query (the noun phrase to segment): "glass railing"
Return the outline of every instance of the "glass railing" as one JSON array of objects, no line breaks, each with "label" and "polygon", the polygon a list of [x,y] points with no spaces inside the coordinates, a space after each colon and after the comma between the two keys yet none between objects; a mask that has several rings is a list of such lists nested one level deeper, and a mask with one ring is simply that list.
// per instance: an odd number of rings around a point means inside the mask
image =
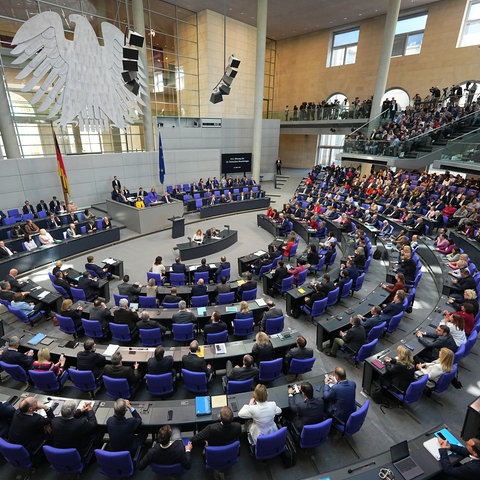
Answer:
[{"label": "glass railing", "polygon": [[447,146],[442,152],[441,156],[441,160],[446,161],[456,161],[461,162],[476,163],[480,164],[480,142],[475,143],[465,142],[458,142],[453,145],[453,141],[451,145]]},{"label": "glass railing", "polygon": [[317,108],[304,109],[295,111],[290,109],[288,112],[282,111],[263,113],[263,118],[274,119],[278,119],[282,121],[319,121],[357,119],[367,119],[370,111],[371,110],[363,108],[360,106],[356,107],[352,105],[346,105],[342,104],[335,106],[321,106]]}]

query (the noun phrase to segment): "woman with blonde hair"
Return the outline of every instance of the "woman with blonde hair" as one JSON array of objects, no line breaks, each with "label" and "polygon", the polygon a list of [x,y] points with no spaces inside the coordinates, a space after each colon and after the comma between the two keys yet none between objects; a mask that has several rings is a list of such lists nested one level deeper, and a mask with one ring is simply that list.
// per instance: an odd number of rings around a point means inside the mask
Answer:
[{"label": "woman with blonde hair", "polygon": [[447,373],[451,371],[453,367],[454,363],[454,352],[446,347],[440,349],[439,354],[439,358],[429,363],[420,363],[416,365],[417,370],[416,372],[416,376],[428,375],[429,381],[436,382],[440,377],[443,373]]},{"label": "woman with blonde hair", "polygon": [[146,288],[146,295],[148,296],[152,296],[156,297],[156,296],[158,292],[158,288],[156,285],[155,279],[151,278],[148,281]]},{"label": "woman with blonde hair", "polygon": [[259,436],[273,433],[278,430],[275,420],[275,416],[280,414],[281,410],[274,401],[268,401],[268,392],[266,386],[262,384],[258,384],[253,393],[253,398],[250,399],[249,403],[243,406],[238,413],[239,418],[250,419],[247,425],[248,438],[250,445],[255,445]]},{"label": "woman with blonde hair", "polygon": [[397,358],[385,357],[386,372],[382,378],[382,385],[393,386],[404,393],[408,387],[414,380],[415,367],[411,350],[402,344],[397,347]]},{"label": "woman with blonde hair", "polygon": [[250,310],[248,303],[249,302],[244,301],[240,301],[240,308],[239,312],[237,312],[235,317],[236,319],[240,319],[253,318],[253,314]]},{"label": "woman with blonde hair", "polygon": [[42,245],[48,245],[56,243],[50,233],[48,233],[44,228],[40,229],[38,238],[39,240]]},{"label": "woman with blonde hair", "polygon": [[267,334],[263,332],[258,332],[256,336],[256,340],[252,348],[252,355],[257,365],[262,361],[269,361],[273,359],[274,351],[273,346]]},{"label": "woman with blonde hair", "polygon": [[60,376],[63,373],[66,359],[64,355],[61,354],[58,362],[54,363],[50,360],[50,351],[47,347],[42,347],[38,352],[37,356],[37,360],[33,362],[32,369],[39,371],[48,371],[52,370],[56,376]]},{"label": "woman with blonde hair", "polygon": [[83,307],[78,305],[76,309],[72,309],[73,301],[70,299],[65,299],[62,303],[60,311],[60,316],[68,317],[72,319],[76,328],[82,325],[81,321]]}]

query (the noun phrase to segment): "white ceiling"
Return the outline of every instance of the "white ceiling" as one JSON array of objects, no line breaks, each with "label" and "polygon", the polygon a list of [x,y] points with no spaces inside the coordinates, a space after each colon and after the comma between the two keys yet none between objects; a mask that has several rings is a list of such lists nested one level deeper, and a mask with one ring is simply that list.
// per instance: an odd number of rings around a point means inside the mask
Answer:
[{"label": "white ceiling", "polygon": [[[279,40],[304,34],[315,31],[356,23],[364,19],[385,14],[390,0],[269,0],[268,7],[267,37],[275,40]],[[206,9],[212,10],[221,14],[225,13],[229,17],[254,26],[256,26],[257,0],[166,0],[171,3],[195,12],[199,12]],[[401,0],[401,11],[422,7],[441,0]]]}]

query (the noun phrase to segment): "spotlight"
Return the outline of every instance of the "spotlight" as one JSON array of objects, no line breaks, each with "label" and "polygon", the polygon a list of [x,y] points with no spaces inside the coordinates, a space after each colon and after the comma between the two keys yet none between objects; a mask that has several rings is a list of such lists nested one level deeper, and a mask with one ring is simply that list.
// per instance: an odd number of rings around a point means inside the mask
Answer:
[{"label": "spotlight", "polygon": [[233,79],[234,78],[235,78],[238,72],[238,71],[229,66],[228,66],[225,71],[225,75]]},{"label": "spotlight", "polygon": [[122,74],[123,81],[126,83],[131,82],[131,81],[136,79],[136,75],[134,72],[124,71]]},{"label": "spotlight", "polygon": [[214,104],[221,102],[223,99],[222,93],[217,89],[213,91],[210,98],[210,102]]},{"label": "spotlight", "polygon": [[138,95],[139,89],[139,83],[135,80],[129,81],[131,82],[126,83],[126,88],[131,91],[134,95]]},{"label": "spotlight", "polygon": [[135,46],[140,48],[143,47],[144,41],[144,37],[139,34],[139,33],[132,31],[129,30],[128,35],[128,44],[131,46]]},{"label": "spotlight", "polygon": [[138,65],[137,61],[131,60],[123,60],[123,70],[129,71],[130,72],[134,72],[138,71]]},{"label": "spotlight", "polygon": [[231,90],[229,86],[224,84],[221,84],[218,88],[222,95],[229,95],[230,91]]},{"label": "spotlight", "polygon": [[123,47],[123,58],[131,60],[135,60],[138,61],[139,55],[139,51],[136,49],[135,48]]},{"label": "spotlight", "polygon": [[225,84],[229,86],[231,86],[231,84],[233,80],[233,78],[225,74],[224,74],[221,81]]},{"label": "spotlight", "polygon": [[232,54],[233,55],[230,55],[228,63],[230,67],[235,68],[235,69],[239,67],[240,63],[240,60],[237,58]]}]

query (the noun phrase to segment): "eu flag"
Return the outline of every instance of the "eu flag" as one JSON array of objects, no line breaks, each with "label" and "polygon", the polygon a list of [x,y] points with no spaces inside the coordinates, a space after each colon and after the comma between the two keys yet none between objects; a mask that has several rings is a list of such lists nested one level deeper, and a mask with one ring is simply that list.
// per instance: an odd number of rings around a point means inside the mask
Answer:
[{"label": "eu flag", "polygon": [[163,186],[164,181],[165,171],[165,164],[163,151],[161,135],[160,130],[159,132],[159,176],[160,182]]}]

